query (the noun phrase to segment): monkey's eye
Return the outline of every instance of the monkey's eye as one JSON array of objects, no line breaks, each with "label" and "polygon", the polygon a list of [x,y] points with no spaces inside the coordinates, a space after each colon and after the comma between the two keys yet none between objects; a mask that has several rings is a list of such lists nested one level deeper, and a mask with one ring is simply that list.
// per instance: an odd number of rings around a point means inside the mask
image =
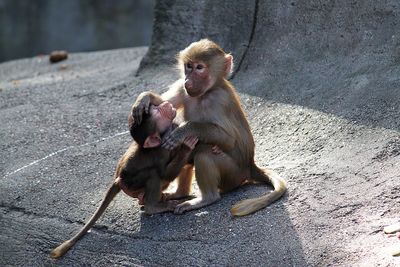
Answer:
[{"label": "monkey's eye", "polygon": [[197,65],[196,69],[200,70],[204,68],[204,66],[200,64],[198,65]]},{"label": "monkey's eye", "polygon": [[191,63],[187,63],[186,66],[187,69],[192,69],[192,67],[193,67]]}]

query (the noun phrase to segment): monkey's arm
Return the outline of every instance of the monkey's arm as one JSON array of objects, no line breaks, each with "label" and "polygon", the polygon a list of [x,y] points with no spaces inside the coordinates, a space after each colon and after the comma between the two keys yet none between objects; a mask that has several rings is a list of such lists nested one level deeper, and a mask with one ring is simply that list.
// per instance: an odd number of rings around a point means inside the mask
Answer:
[{"label": "monkey's arm", "polygon": [[168,91],[164,92],[161,96],[164,101],[168,101],[169,102],[177,109],[181,107],[182,107],[185,93],[184,85],[184,81],[183,79],[179,79],[171,85]]},{"label": "monkey's arm", "polygon": [[180,174],[181,170],[187,163],[190,155],[195,146],[198,141],[198,138],[194,137],[189,137],[184,140],[184,145],[180,146],[179,150],[175,156],[168,164],[166,168],[165,174],[165,178],[169,181],[171,181],[175,178]]},{"label": "monkey's arm", "polygon": [[200,141],[207,144],[217,145],[222,151],[229,151],[233,149],[235,145],[235,141],[234,137],[230,135],[221,127],[216,124],[207,122],[193,122],[189,121],[182,124],[177,128],[167,137],[162,146],[165,148],[170,150],[175,148],[179,145],[189,136],[197,136]]},{"label": "monkey's arm", "polygon": [[147,91],[140,94],[133,105],[132,106],[131,110],[131,114],[135,122],[139,124],[141,123],[143,113],[149,113],[149,108],[151,104],[155,105],[156,106],[160,105],[160,104],[165,101],[161,98],[161,96],[157,94],[150,91]]}]

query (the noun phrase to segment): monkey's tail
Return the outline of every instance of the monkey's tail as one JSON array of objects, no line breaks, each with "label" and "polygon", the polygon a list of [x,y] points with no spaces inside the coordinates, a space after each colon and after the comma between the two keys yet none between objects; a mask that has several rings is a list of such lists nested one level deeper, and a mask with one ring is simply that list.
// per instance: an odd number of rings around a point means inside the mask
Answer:
[{"label": "monkey's tail", "polygon": [[235,204],[231,209],[232,215],[237,216],[242,216],[250,214],[255,212],[267,206],[281,197],[285,193],[287,189],[286,185],[286,181],[282,178],[275,172],[269,169],[263,169],[258,168],[254,163],[251,169],[251,180],[270,183],[274,187],[274,191],[270,193],[257,198],[243,200]]},{"label": "monkey's tail", "polygon": [[87,232],[94,224],[104,212],[114,198],[120,191],[119,178],[117,178],[109,188],[101,204],[93,215],[90,219],[77,234],[70,239],[66,241],[51,251],[50,256],[52,258],[57,259],[63,256],[79,239],[87,233]]}]

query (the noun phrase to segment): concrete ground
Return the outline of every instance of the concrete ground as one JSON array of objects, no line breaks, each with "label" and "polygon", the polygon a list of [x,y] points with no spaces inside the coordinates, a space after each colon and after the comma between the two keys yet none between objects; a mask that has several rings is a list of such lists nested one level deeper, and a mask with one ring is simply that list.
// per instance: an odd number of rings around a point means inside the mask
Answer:
[{"label": "concrete ground", "polygon": [[[156,20],[152,46],[146,55],[146,48],[134,48],[100,52],[71,54],[68,60],[51,66],[46,56],[0,63],[0,266],[312,266],[399,266],[400,259],[391,256],[387,250],[400,240],[386,237],[382,231],[384,226],[399,221],[400,204],[400,103],[398,50],[400,37],[397,31],[400,19],[397,1],[338,4],[334,1],[324,4],[317,1],[296,1],[286,4],[257,1],[242,2],[219,16],[216,10],[226,7],[227,3],[221,0],[209,19],[205,19],[211,1],[200,1],[183,14],[187,1],[158,1],[156,8]],[[284,198],[255,214],[241,218],[232,218],[228,210],[238,200],[258,196],[271,189],[264,186],[246,186],[224,195],[221,201],[208,207],[181,215],[168,214],[144,216],[136,201],[121,194],[91,232],[59,261],[48,258],[50,250],[75,233],[96,209],[111,179],[117,162],[131,140],[127,130],[127,115],[136,96],[144,90],[164,91],[177,76],[170,65],[174,53],[192,41],[204,37],[206,31],[235,57],[236,68],[232,81],[236,86],[249,120],[256,143],[256,161],[258,165],[273,168],[288,181],[289,189]],[[214,34],[210,25],[231,24],[227,33],[219,29],[220,35]],[[176,21],[188,21],[188,36],[182,38],[184,30]],[[202,19],[188,20],[196,9]],[[169,35],[164,34],[169,26],[176,29]],[[236,21],[228,19],[235,14],[241,14]],[[134,75],[140,66],[139,76]]]}]

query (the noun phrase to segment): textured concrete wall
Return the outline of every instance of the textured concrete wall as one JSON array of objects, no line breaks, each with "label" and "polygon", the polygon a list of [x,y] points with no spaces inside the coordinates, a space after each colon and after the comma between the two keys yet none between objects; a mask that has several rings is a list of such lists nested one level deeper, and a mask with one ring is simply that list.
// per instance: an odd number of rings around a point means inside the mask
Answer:
[{"label": "textured concrete wall", "polygon": [[398,78],[400,73],[400,1],[295,1],[283,3],[279,1],[260,1],[258,11],[254,38],[250,45],[249,51],[243,62],[240,74],[243,78],[239,86],[245,88],[247,92],[275,100],[309,107],[338,115],[362,123],[383,126],[389,128],[400,128],[400,122],[392,117],[399,117],[400,95],[400,82]]},{"label": "textured concrete wall", "polygon": [[244,55],[248,47],[254,23],[256,8],[256,1],[235,1],[234,6],[232,1],[221,1],[203,0],[199,1],[171,0],[165,1],[157,1],[155,8],[155,21],[153,31],[152,43],[149,52],[142,62],[141,66],[144,70],[150,63],[153,68],[154,64],[159,65],[167,64],[171,65],[175,63],[175,56],[177,52],[192,42],[206,37],[211,39],[218,43],[228,51],[241,58]]},{"label": "textured concrete wall", "polygon": [[205,37],[211,38],[234,55],[236,70],[234,81],[238,89],[254,95],[277,101],[306,106],[339,115],[348,119],[367,124],[383,126],[389,128],[400,128],[400,121],[391,119],[399,115],[400,73],[400,2],[395,0],[379,1],[316,1],[312,0],[276,1],[204,1],[191,2],[185,1],[157,1],[156,8],[153,41],[149,51],[142,63],[143,71],[150,61],[153,68],[155,64],[173,64],[175,53],[193,41]]},{"label": "textured concrete wall", "polygon": [[30,57],[47,53],[53,50],[65,49],[71,52],[100,50],[127,47],[148,45],[151,38],[154,0],[126,0],[112,1],[108,0],[88,1],[71,0],[67,1],[47,0],[26,1],[22,0],[0,0],[0,62],[16,58]]}]

